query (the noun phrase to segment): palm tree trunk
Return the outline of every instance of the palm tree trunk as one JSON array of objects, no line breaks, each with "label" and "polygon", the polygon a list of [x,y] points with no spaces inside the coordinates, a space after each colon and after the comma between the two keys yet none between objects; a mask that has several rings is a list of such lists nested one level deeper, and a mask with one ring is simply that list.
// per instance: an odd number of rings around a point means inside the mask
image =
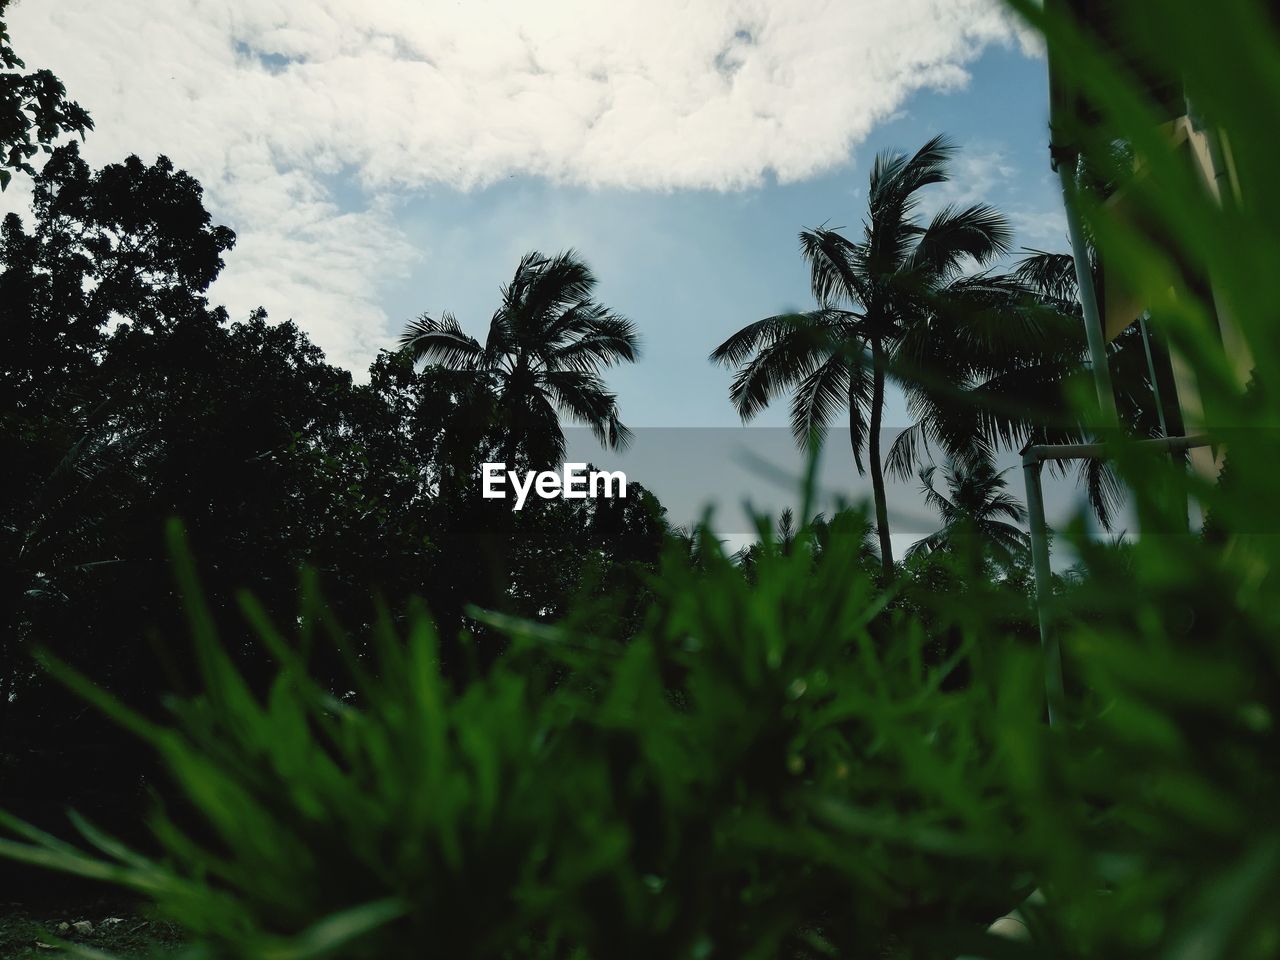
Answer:
[{"label": "palm tree trunk", "polygon": [[894,575],[894,565],[888,518],[880,444],[884,401],[885,381],[880,342],[878,338],[871,341],[871,348],[873,368],[873,390],[870,415],[869,436],[869,464],[873,489],[873,496],[883,569],[887,579]]},{"label": "palm tree trunk", "polygon": [[[515,511],[507,500],[497,501],[493,525],[489,530],[489,548],[486,553],[488,582],[487,593],[483,596],[481,605],[499,612],[511,612],[508,592],[512,573],[516,518]],[[514,471],[518,469],[519,440],[517,424],[508,422],[508,432],[502,445],[504,469]]]}]

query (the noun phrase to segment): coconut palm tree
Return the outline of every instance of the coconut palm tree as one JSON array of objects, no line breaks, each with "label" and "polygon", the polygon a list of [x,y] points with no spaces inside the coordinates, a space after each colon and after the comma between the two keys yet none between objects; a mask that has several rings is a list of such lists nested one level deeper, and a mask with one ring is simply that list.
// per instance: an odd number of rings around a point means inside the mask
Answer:
[{"label": "coconut palm tree", "polygon": [[[887,379],[892,376],[906,391],[918,431],[895,445],[895,469],[909,472],[927,453],[930,439],[952,456],[968,460],[987,455],[977,423],[961,426],[952,418],[952,408],[923,382],[894,372],[943,359],[945,367],[967,354],[938,342],[934,327],[952,336],[958,327],[949,311],[963,307],[987,310],[1017,293],[1016,284],[975,272],[1008,252],[1012,233],[1005,218],[989,205],[946,206],[926,223],[917,216],[921,190],[946,181],[956,146],[940,135],[913,154],[881,154],[870,176],[869,207],[860,239],[850,239],[834,229],[805,230],[800,235],[801,251],[810,268],[812,292],[819,306],[811,312],[770,317],[745,326],[713,351],[711,360],[737,370],[729,395],[742,418],[749,421],[782,393],[792,391],[791,426],[799,443],[818,442],[838,410],[847,410],[854,464],[864,474],[864,449],[872,483],[875,516],[884,573],[894,570],[886,502],[881,437]],[[944,376],[958,384],[972,378],[973,370],[947,369]]]},{"label": "coconut palm tree", "polygon": [[562,460],[566,449],[561,417],[588,427],[604,446],[615,449],[625,446],[631,435],[619,418],[616,396],[608,390],[600,371],[617,364],[636,361],[639,340],[633,323],[592,299],[597,278],[573,250],[550,257],[534,251],[522,257],[511,282],[501,287],[501,304],[492,317],[484,345],[464,332],[453,314],[446,312],[438,320],[425,314],[408,324],[400,343],[416,361],[429,361],[460,374],[468,398],[485,410],[485,421],[500,430],[506,462],[513,466],[519,456],[535,467],[548,467]]},{"label": "coconut palm tree", "polygon": [[811,555],[815,563],[821,562],[837,541],[843,540],[845,544],[854,544],[854,555],[871,571],[880,563],[873,525],[869,523],[864,513],[855,509],[843,508],[830,517],[823,513],[815,515],[803,530],[797,528],[793,511],[786,507],[780,515],[771,537],[767,536],[739,550],[734,556],[735,561],[748,576],[755,576],[762,557],[773,554],[791,555],[799,545]]},{"label": "coconut palm tree", "polygon": [[[1012,273],[1013,279],[1051,311],[1056,312],[1080,331],[1073,341],[1060,340],[1054,350],[988,383],[987,398],[999,397],[1003,408],[1019,408],[1019,416],[1002,420],[1004,427],[1030,443],[1080,443],[1093,439],[1090,429],[1074,415],[1069,380],[1088,380],[1090,359],[1084,339],[1075,263],[1071,254],[1024,249]],[[1119,424],[1127,437],[1157,437],[1166,432],[1164,416],[1178,417],[1177,408],[1158,410],[1152,372],[1155,365],[1169,363],[1158,344],[1148,344],[1140,327],[1134,323],[1113,338],[1106,348]],[[1116,509],[1124,498],[1121,483],[1110,461],[1090,458],[1076,466],[1078,481],[1085,487],[1093,512],[1104,529],[1110,529]],[[1088,252],[1095,286],[1101,290],[1104,279],[1092,246]],[[1054,419],[1043,412],[1057,408],[1071,415]],[[1054,469],[1065,472],[1065,464],[1053,464]],[[1177,433],[1182,431],[1180,423],[1170,423]]]},{"label": "coconut palm tree", "polygon": [[943,475],[948,493],[940,493],[933,484],[937,466],[930,465],[922,469],[919,475],[926,504],[940,514],[943,525],[938,531],[916,542],[907,551],[907,557],[957,550],[965,538],[976,539],[985,553],[998,565],[1007,570],[1026,554],[1029,547],[1028,535],[1018,525],[1026,521],[1026,511],[1022,504],[1005,490],[1004,471],[998,472],[987,462],[971,467],[948,464]]}]

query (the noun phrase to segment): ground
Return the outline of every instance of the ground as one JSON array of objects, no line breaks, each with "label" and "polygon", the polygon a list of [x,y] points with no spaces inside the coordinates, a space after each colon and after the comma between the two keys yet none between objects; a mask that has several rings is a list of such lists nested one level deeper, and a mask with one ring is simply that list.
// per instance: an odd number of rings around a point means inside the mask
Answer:
[{"label": "ground", "polygon": [[[5,960],[49,960],[67,952],[54,946],[58,939],[73,942],[124,960],[171,955],[182,945],[179,931],[172,924],[152,918],[137,904],[115,901],[96,901],[69,906],[0,904],[0,959]],[[92,925],[91,931],[82,926],[78,930],[74,925],[84,921]]]}]

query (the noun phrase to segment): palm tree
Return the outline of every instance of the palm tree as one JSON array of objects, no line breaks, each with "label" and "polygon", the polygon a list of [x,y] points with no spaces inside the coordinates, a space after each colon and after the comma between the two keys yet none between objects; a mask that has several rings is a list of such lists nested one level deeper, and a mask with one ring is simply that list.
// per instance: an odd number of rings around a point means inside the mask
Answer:
[{"label": "palm tree", "polygon": [[[988,387],[989,397],[999,397],[1005,407],[1018,407],[1022,411],[1017,420],[1007,419],[1004,426],[1022,439],[1037,443],[1081,443],[1093,439],[1088,427],[1072,414],[1065,419],[1043,415],[1049,410],[1073,411],[1068,380],[1089,378],[1090,358],[1084,337],[1075,263],[1071,254],[1024,249],[1013,270],[1013,278],[1048,309],[1059,314],[1077,330],[1074,342],[1059,341],[1054,351],[1006,375],[992,380]],[[1155,437],[1164,434],[1163,413],[1155,406],[1155,386],[1143,331],[1134,323],[1109,342],[1107,350],[1117,414],[1125,435],[1133,437]],[[1111,463],[1102,459],[1081,460],[1077,469],[1078,482],[1085,486],[1092,510],[1104,529],[1111,529],[1113,516],[1123,497],[1122,485]],[[1092,245],[1088,252],[1095,285],[1101,290],[1104,280]],[[1056,470],[1065,471],[1064,464],[1053,464]]]},{"label": "palm tree", "polygon": [[938,512],[943,522],[942,528],[912,545],[907,552],[908,557],[939,552],[955,552],[964,538],[976,538],[990,557],[1000,566],[1007,570],[1026,554],[1029,546],[1028,536],[1019,525],[1026,520],[1026,511],[1022,504],[1005,490],[1004,470],[998,473],[990,463],[980,463],[972,467],[949,464],[944,473],[948,494],[940,493],[934,486],[935,466],[931,465],[922,469],[919,474],[925,503]]},{"label": "palm tree", "polygon": [[408,324],[400,343],[416,361],[428,360],[462,376],[469,398],[486,409],[486,421],[503,431],[506,462],[513,467],[519,455],[534,466],[548,467],[563,459],[566,448],[561,416],[590,428],[602,445],[615,449],[625,446],[631,434],[619,419],[616,395],[608,391],[600,371],[616,364],[637,360],[639,338],[631,321],[610,311],[591,297],[598,280],[573,250],[549,257],[535,251],[523,256],[510,283],[501,287],[501,304],[493,316],[484,345],[465,333],[452,313],[445,312],[438,320],[425,314]]},{"label": "palm tree", "polygon": [[[1005,218],[989,205],[946,206],[924,225],[917,216],[920,190],[946,181],[955,146],[945,137],[934,137],[915,154],[881,154],[870,176],[869,209],[859,241],[825,228],[800,233],[800,241],[818,308],[807,313],[773,316],[746,326],[715,349],[712,361],[737,369],[730,396],[743,420],[754,417],[780,394],[792,390],[791,426],[799,443],[819,442],[838,409],[847,409],[854,463],[862,475],[864,446],[872,482],[875,516],[884,573],[891,576],[894,568],[885,494],[881,436],[887,377],[893,376],[907,392],[908,406],[918,421],[896,444],[891,466],[907,472],[926,454],[931,439],[952,456],[968,460],[987,454],[981,434],[972,422],[961,429],[952,421],[948,405],[919,379],[894,373],[927,359],[948,361],[964,354],[935,344],[934,327],[950,336],[957,332],[955,322],[940,322],[951,307],[987,308],[1016,294],[1015,284],[973,272],[1008,252],[1012,234]],[[947,369],[946,378],[960,385],[974,376],[973,369]]]},{"label": "palm tree", "polygon": [[854,545],[853,551],[859,562],[872,569],[880,563],[874,530],[862,511],[843,507],[830,518],[822,512],[813,517],[803,530],[797,528],[793,511],[786,507],[780,515],[772,536],[764,536],[759,540],[739,550],[734,556],[735,561],[748,576],[754,576],[763,557],[767,555],[791,555],[799,545],[811,555],[815,563],[820,563],[838,541]]}]

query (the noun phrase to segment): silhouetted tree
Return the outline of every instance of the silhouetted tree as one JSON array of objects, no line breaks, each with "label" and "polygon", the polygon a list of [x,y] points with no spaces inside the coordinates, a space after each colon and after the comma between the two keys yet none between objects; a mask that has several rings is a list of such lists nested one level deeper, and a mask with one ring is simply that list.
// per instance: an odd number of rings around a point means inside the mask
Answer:
[{"label": "silhouetted tree", "polygon": [[798,529],[791,508],[785,508],[779,516],[774,529],[757,541],[738,551],[734,559],[750,579],[756,577],[763,558],[770,556],[788,556],[798,549],[806,550],[818,564],[826,557],[836,542],[856,544],[852,551],[846,547],[841,552],[842,557],[854,556],[869,570],[879,568],[880,563],[874,527],[859,509],[841,509],[832,516],[820,513],[813,517],[803,529]]},{"label": "silhouetted tree", "polygon": [[1005,490],[1004,472],[997,472],[989,463],[970,468],[948,463],[943,474],[947,492],[940,493],[933,484],[937,468],[931,465],[920,470],[922,493],[926,504],[938,513],[943,523],[942,528],[912,545],[907,552],[908,557],[966,550],[990,558],[1003,570],[1013,569],[1024,559],[1029,547],[1028,535],[1021,527],[1027,516],[1024,506]]},{"label": "silhouetted tree", "polygon": [[565,444],[561,416],[589,427],[602,444],[615,449],[626,444],[630,433],[620,421],[615,394],[608,391],[600,371],[619,363],[636,361],[639,340],[633,324],[592,299],[597,280],[585,263],[571,250],[550,258],[534,251],[522,257],[511,282],[501,288],[501,305],[493,316],[484,345],[464,332],[451,312],[436,320],[425,314],[407,326],[401,341],[416,361],[430,361],[466,375],[469,402],[488,410],[488,419],[503,435],[501,446],[507,463],[514,467],[518,454],[537,467],[547,467],[563,459]]},{"label": "silhouetted tree", "polygon": [[[881,154],[877,159],[870,177],[869,209],[860,241],[824,228],[800,233],[801,250],[810,267],[812,291],[820,306],[809,313],[774,316],[751,324],[729,338],[712,352],[711,360],[737,369],[730,396],[744,421],[756,415],[782,392],[793,391],[791,425],[798,440],[805,444],[822,435],[838,409],[847,411],[855,465],[863,473],[863,449],[867,451],[882,562],[886,576],[893,572],[893,560],[884,483],[881,438],[886,380],[895,373],[895,355],[914,334],[926,336],[932,319],[959,305],[988,306],[1015,292],[1010,286],[965,271],[987,264],[1007,252],[1012,237],[1006,219],[990,206],[945,207],[925,225],[916,216],[921,189],[946,181],[955,147],[943,137],[934,137],[915,154]],[[925,425],[921,428],[958,454],[981,439],[947,427],[949,413],[922,382],[898,375],[914,415]],[[971,371],[946,371],[958,385]]]},{"label": "silhouetted tree", "polygon": [[[57,149],[34,185],[35,230],[28,235],[18,215],[7,216],[0,233],[0,459],[10,466],[0,484],[0,555],[5,595],[0,604],[0,643],[9,659],[7,679],[13,683],[15,653],[29,632],[21,612],[25,604],[54,605],[66,597],[70,581],[109,573],[121,558],[110,538],[114,523],[122,530],[130,506],[147,499],[146,459],[160,440],[159,424],[132,416],[120,388],[140,388],[136,367],[119,377],[112,372],[120,348],[137,330],[214,331],[223,315],[209,309],[202,294],[222,266],[221,255],[235,240],[229,229],[211,226],[197,183],[162,158],[149,168],[135,157],[92,174],[73,144]],[[179,371],[197,352],[169,358]],[[166,368],[159,376],[171,379],[178,374]]]},{"label": "silhouetted tree", "polygon": [[26,74],[19,72],[26,66],[12,47],[4,19],[10,0],[0,0],[0,190],[7,188],[15,171],[34,176],[37,172],[31,161],[39,152],[50,153],[54,142],[65,133],[84,134],[94,126],[88,113],[76,103],[68,100],[63,83],[47,69]]}]

